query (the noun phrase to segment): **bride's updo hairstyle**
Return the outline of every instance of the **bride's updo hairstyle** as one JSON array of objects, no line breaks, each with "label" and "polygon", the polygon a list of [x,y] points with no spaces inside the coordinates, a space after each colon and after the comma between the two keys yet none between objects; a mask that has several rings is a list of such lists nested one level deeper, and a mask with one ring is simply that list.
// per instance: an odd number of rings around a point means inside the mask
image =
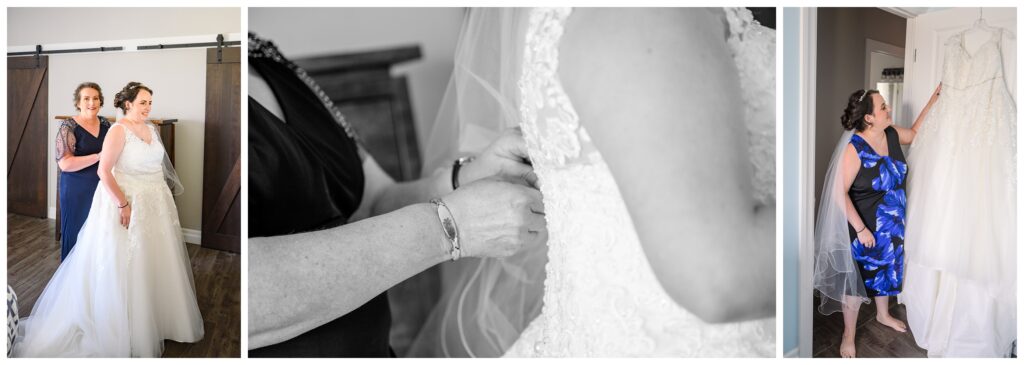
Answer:
[{"label": "bride's updo hairstyle", "polygon": [[841,118],[841,123],[846,130],[851,130],[862,131],[868,127],[869,123],[865,120],[865,116],[871,114],[874,109],[873,100],[871,95],[880,93],[876,90],[865,90],[861,89],[856,91],[850,95],[847,105]]},{"label": "bride's updo hairstyle", "polygon": [[151,89],[138,82],[132,82],[128,83],[125,87],[115,94],[114,105],[125,113],[127,113],[128,109],[126,102],[133,102],[136,98],[140,90],[145,90],[152,95],[153,93]]}]

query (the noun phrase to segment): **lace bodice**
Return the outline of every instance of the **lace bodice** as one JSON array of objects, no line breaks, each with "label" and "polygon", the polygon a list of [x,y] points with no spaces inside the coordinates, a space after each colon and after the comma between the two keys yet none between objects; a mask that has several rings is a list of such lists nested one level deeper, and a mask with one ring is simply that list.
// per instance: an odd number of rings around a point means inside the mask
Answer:
[{"label": "lace bodice", "polygon": [[150,143],[146,142],[136,135],[123,125],[119,123],[115,123],[113,127],[118,128],[124,128],[125,134],[125,141],[123,149],[117,162],[114,167],[114,172],[119,175],[138,175],[159,174],[162,180],[163,172],[163,162],[165,152],[158,133],[156,131],[155,126],[147,125],[147,130],[150,134]]},{"label": "lace bodice", "polygon": [[[533,165],[541,183],[549,232],[545,286],[542,315],[532,322],[505,356],[774,356],[774,320],[715,325],[707,324],[675,303],[659,284],[644,254],[631,219],[612,174],[590,139],[558,77],[558,45],[571,9],[533,9],[529,19],[519,85],[522,128]],[[774,72],[762,72],[766,68],[774,70],[774,32],[754,23],[748,11],[730,8],[726,11],[731,35],[729,39],[741,73],[750,138],[751,162],[756,186],[765,185],[757,194],[762,201],[774,203]]]},{"label": "lace bodice", "polygon": [[[927,140],[932,134],[939,137],[943,143],[961,150],[997,143],[1009,143],[1008,148],[1015,149],[1015,138],[1001,138],[999,134],[1008,132],[1015,136],[1015,121],[1009,118],[980,117],[989,115],[1004,116],[1015,112],[1015,104],[1008,90],[1004,77],[1001,43],[1005,31],[1000,29],[991,33],[991,38],[971,53],[965,45],[965,32],[958,33],[946,40],[944,47],[944,62],[942,70],[942,93],[934,105],[931,114],[953,115],[952,119],[946,117],[942,123],[924,123],[920,129],[925,132]],[[961,138],[958,133],[964,133],[967,143],[957,143]],[[938,131],[939,128],[946,128],[947,132]],[[950,128],[958,130],[953,133]]]},{"label": "lace bodice", "polygon": [[991,81],[1003,79],[1002,61],[1000,51],[1000,45],[1003,35],[1003,30],[991,32],[991,37],[973,52],[968,51],[965,38],[966,32],[957,33],[945,41],[945,61],[943,67],[943,90],[961,90],[971,87],[981,86]]}]

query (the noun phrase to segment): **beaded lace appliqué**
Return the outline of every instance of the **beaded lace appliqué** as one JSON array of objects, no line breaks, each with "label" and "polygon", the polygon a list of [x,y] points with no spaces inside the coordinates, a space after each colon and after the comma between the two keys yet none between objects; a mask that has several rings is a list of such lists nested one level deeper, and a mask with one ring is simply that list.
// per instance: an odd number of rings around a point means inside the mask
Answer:
[{"label": "beaded lace appliqu\u00e9", "polygon": [[[768,356],[774,353],[774,321],[747,322],[723,325],[708,325],[676,304],[660,286],[644,254],[631,219],[610,171],[588,136],[558,78],[558,47],[570,9],[533,9],[530,15],[523,54],[523,64],[519,82],[523,133],[543,192],[549,235],[545,286],[542,314],[532,322],[506,354],[511,357],[528,356]],[[771,124],[774,137],[774,106],[772,102]]]}]

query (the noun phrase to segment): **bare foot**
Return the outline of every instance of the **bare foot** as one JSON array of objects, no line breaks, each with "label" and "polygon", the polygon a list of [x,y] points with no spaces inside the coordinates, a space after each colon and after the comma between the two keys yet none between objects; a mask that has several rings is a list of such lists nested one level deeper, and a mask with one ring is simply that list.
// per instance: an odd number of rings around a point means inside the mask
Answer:
[{"label": "bare foot", "polygon": [[843,333],[842,342],[840,348],[840,354],[842,358],[855,358],[856,354],[855,341],[854,342],[855,335]]},{"label": "bare foot", "polygon": [[880,323],[902,333],[907,332],[906,325],[901,321],[891,316],[884,316],[878,315],[880,316],[876,316],[876,320]]}]

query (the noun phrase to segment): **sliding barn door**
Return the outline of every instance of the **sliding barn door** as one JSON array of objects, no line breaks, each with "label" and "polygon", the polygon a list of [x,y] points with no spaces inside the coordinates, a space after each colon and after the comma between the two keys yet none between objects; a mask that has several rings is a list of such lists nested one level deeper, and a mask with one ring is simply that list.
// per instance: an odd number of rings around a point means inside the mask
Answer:
[{"label": "sliding barn door", "polygon": [[8,66],[7,71],[7,158],[8,212],[23,215],[42,218],[47,218],[47,151],[51,144],[47,137],[48,109],[48,57],[43,56],[33,57],[7,57]]},{"label": "sliding barn door", "polygon": [[206,112],[204,146],[202,235],[201,243],[203,247],[240,253],[240,176],[241,172],[240,153],[240,109],[241,93],[240,48],[224,48],[220,50],[215,48],[207,50]]}]

